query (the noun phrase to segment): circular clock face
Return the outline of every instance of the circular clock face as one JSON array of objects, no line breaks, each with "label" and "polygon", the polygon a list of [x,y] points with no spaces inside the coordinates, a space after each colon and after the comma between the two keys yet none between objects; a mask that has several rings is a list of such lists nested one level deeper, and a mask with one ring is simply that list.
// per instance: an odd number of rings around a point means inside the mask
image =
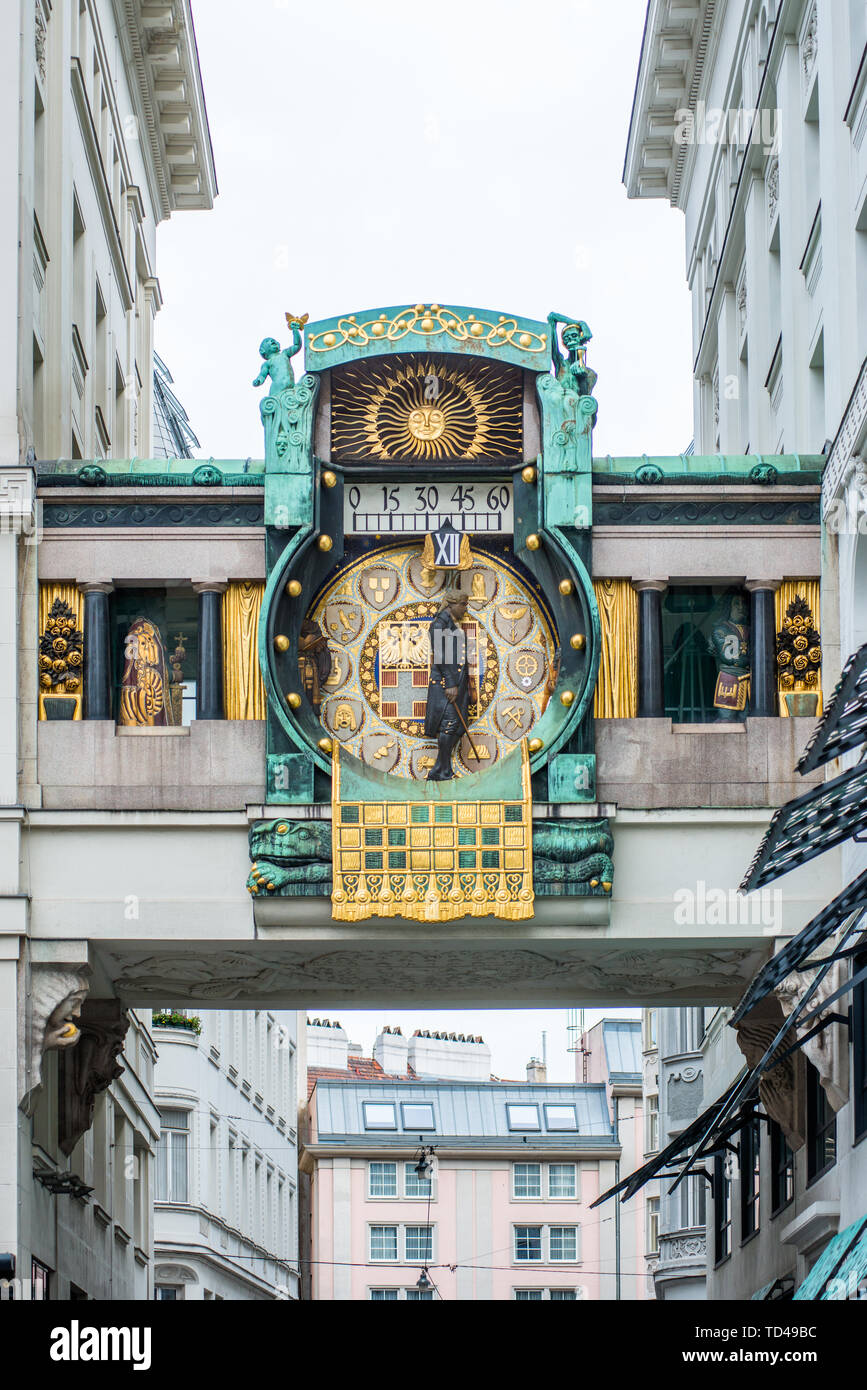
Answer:
[{"label": "circular clock face", "polygon": [[[445,573],[424,567],[418,544],[374,550],[347,567],[326,585],[307,615],[327,638],[331,670],[321,689],[320,718],[328,734],[373,769],[423,781],[438,756],[435,742],[423,735],[431,656],[428,626],[439,609]],[[557,637],[544,604],[516,568],[499,556],[472,546],[473,566],[460,575],[460,586],[470,597],[464,623],[470,672],[469,724],[477,756],[464,735],[452,759],[455,773],[460,776],[489,768],[526,737],[545,709],[554,684]]]}]

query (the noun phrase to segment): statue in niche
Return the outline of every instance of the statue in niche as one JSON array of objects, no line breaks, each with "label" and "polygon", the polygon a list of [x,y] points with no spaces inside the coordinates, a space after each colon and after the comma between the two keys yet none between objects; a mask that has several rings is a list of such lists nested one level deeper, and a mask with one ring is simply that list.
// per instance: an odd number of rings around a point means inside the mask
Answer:
[{"label": "statue in niche", "polygon": [[469,707],[469,670],[465,635],[460,626],[466,616],[469,599],[468,594],[456,588],[447,588],[444,593],[441,608],[430,624],[429,632],[431,663],[424,727],[425,737],[437,739],[438,756],[426,780],[449,780],[455,776],[452,766],[452,753],[463,732],[467,731]]},{"label": "statue in niche", "polygon": [[711,646],[717,665],[717,677],[714,700],[718,721],[734,722],[745,716],[750,692],[750,667],[748,607],[745,595],[736,589],[724,597],[720,618],[714,626],[711,635]]},{"label": "statue in niche", "polygon": [[285,389],[294,387],[295,381],[292,359],[300,351],[302,344],[302,329],[307,320],[307,314],[301,318],[286,315],[287,323],[293,334],[292,346],[281,351],[279,342],[273,337],[265,338],[260,345],[259,351],[264,363],[253,383],[254,388],[264,384],[267,378],[271,378],[269,396],[279,396]]},{"label": "statue in niche", "polygon": [[298,644],[299,671],[302,687],[315,712],[320,714],[322,692],[331,674],[332,660],[327,640],[318,622],[306,618],[302,623]]},{"label": "statue in niche", "polygon": [[[593,335],[585,322],[553,312],[547,316],[552,336],[552,358],[556,377],[565,390],[570,390],[579,396],[591,396],[597,380],[597,374],[586,366],[586,345]],[[558,343],[557,324],[563,324],[562,343],[567,355],[561,352]]]},{"label": "statue in niche", "polygon": [[164,727],[172,723],[167,698],[169,687],[166,658],[160,633],[155,624],[140,616],[133,622],[126,636],[124,647],[125,664],[121,684],[118,724],[127,727]]}]

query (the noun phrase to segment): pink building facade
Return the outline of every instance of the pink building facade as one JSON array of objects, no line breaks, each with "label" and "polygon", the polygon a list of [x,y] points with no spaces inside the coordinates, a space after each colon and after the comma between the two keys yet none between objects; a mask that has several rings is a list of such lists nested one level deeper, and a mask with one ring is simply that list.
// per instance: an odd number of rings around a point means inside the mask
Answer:
[{"label": "pink building facade", "polygon": [[[616,1247],[616,1223],[590,1210],[591,1202],[615,1180],[622,1151],[614,1133],[604,1082],[565,1084],[497,1081],[489,1076],[490,1053],[481,1040],[380,1034],[371,1060],[348,1052],[342,1058],[336,1030],[328,1039],[327,1066],[310,1064],[319,1054],[308,1028],[308,1112],[300,1167],[306,1175],[310,1270],[306,1296],[326,1300],[414,1301],[462,1300],[567,1301],[615,1299],[619,1280],[622,1298],[640,1297],[644,1279],[624,1278]],[[449,1078],[431,1075],[431,1067],[451,1070]]]}]

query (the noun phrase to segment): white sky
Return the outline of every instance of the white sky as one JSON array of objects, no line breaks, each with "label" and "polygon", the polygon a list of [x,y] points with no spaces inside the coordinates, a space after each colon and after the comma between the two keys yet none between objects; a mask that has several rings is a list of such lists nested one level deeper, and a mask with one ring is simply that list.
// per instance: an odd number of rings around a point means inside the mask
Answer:
[{"label": "white sky", "polygon": [[[552,308],[586,320],[594,332],[589,361],[599,374],[596,454],[668,454],[683,451],[692,437],[690,321],[681,217],[664,202],[628,202],[621,178],[646,3],[634,0],[440,0],[434,5],[395,0],[324,0],[313,6],[294,0],[245,0],[240,21],[237,0],[194,0],[197,34],[220,191],[213,213],[179,213],[158,232],[158,271],[165,302],[155,338],[207,458],[262,457],[263,443],[253,379],[259,369],[258,344],[268,334],[287,342],[284,311],[317,317],[420,300],[513,312],[542,320]],[[437,1012],[347,1013],[341,1020],[368,1053],[380,1023],[482,1034],[492,1047],[494,1072],[519,1079],[546,1029],[551,1079],[572,1079],[564,1011]]]},{"label": "white sky", "polygon": [[284,311],[317,317],[421,300],[514,312],[543,320],[551,309],[586,319],[594,333],[589,360],[599,374],[597,454],[678,453],[692,438],[691,351],[681,216],[664,201],[628,202],[621,178],[646,0],[440,0],[434,5],[403,0],[245,0],[242,18],[235,0],[193,0],[220,194],[214,212],[178,213],[159,230],[157,265],[166,305],[157,319],[157,347],[171,371],[206,458],[262,457],[263,443],[253,379],[260,365],[258,343],[268,334],[287,342]]},{"label": "white sky", "polygon": [[[491,1049],[491,1072],[505,1080],[521,1081],[526,1079],[526,1065],[532,1056],[542,1058],[542,1032],[546,1032],[547,1075],[550,1081],[570,1082],[575,1080],[575,1058],[567,1050],[567,1011],[563,1010],[409,1010],[382,1009],[374,1011],[327,1010],[318,1006],[308,1011],[309,1016],[340,1021],[351,1042],[362,1043],[365,1056],[371,1056],[374,1041],[383,1025],[400,1026],[405,1037],[410,1037],[416,1028],[481,1036]],[[602,1017],[640,1017],[640,1009],[633,1008],[585,1010],[584,1026],[587,1030]]]}]

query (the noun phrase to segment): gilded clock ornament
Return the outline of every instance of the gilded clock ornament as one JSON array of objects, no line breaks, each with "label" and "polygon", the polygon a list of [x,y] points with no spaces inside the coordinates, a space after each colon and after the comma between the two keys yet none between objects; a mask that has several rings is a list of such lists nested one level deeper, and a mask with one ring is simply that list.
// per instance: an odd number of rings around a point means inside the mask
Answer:
[{"label": "gilded clock ornament", "polygon": [[332,449],[334,458],[396,460],[407,459],[432,460],[519,457],[522,437],[522,398],[520,369],[497,363],[396,356],[335,369],[332,381]]}]

